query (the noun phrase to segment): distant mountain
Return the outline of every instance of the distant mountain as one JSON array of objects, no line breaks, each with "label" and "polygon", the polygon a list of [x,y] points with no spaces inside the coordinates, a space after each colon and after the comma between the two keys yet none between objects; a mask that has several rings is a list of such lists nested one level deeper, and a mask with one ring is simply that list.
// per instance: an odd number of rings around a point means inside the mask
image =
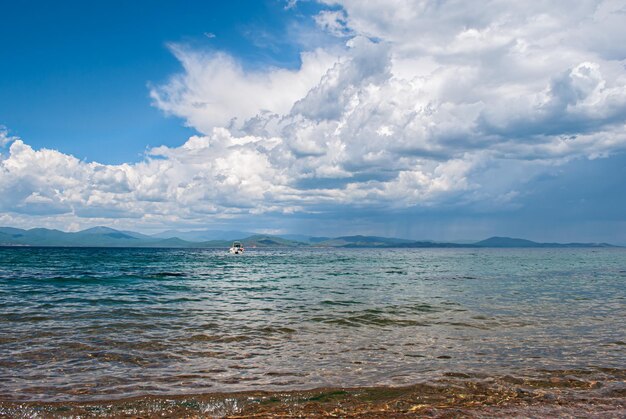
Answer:
[{"label": "distant mountain", "polygon": [[504,237],[493,237],[474,243],[476,246],[485,247],[538,247],[539,243],[534,242],[529,240],[514,238]]},{"label": "distant mountain", "polygon": [[[96,227],[74,233],[73,234],[75,236],[80,237],[84,240],[93,240],[98,241],[103,239],[128,240],[132,241],[135,240],[140,240],[137,234],[131,234],[123,232],[106,227]],[[71,237],[72,233],[66,233]]]},{"label": "distant mountain", "polygon": [[41,228],[37,228],[28,230],[0,228],[0,245],[51,246],[68,246],[73,247],[77,246],[88,247],[131,247],[144,244],[147,241],[134,236],[120,231],[105,227],[98,227],[77,232],[65,232],[57,230]]},{"label": "distant mountain", "polygon": [[367,236],[357,235],[355,236],[343,236],[325,240],[316,243],[316,246],[329,247],[387,247],[395,245],[399,245],[413,243],[414,241],[404,239],[388,238],[373,236]]},{"label": "distant mountain", "polygon": [[7,227],[0,227],[0,234],[13,235],[18,235],[18,236],[24,232],[25,230],[17,228]]},{"label": "distant mountain", "polygon": [[[77,232],[65,232],[58,230],[39,228],[27,230],[8,227],[0,227],[0,246],[47,246],[70,247],[144,247],[199,248],[228,248],[234,240],[241,241],[246,248],[289,247],[366,248],[531,248],[561,247],[572,248],[595,247],[616,247],[605,243],[539,243],[524,239],[504,237],[494,237],[471,244],[427,241],[417,241],[404,239],[357,235],[332,238],[324,237],[313,237],[301,235],[286,235],[282,236],[252,234],[234,231],[222,232],[215,234],[216,230],[206,230],[186,237],[193,237],[193,240],[163,233],[154,237],[130,231],[121,231],[106,227],[96,227]],[[197,240],[201,237],[210,237],[212,236],[229,237],[225,239]],[[172,230],[170,234],[181,233]]]},{"label": "distant mountain", "polygon": [[[284,239],[276,236],[260,235],[254,235],[249,237],[238,239],[246,249],[255,248],[282,247],[297,247],[306,246],[308,244]],[[212,241],[188,243],[186,247],[209,248],[226,248],[232,245],[233,241],[229,240],[212,240]]]},{"label": "distant mountain", "polygon": [[196,242],[201,242],[221,240],[228,240],[226,241],[237,240],[246,237],[252,236],[258,234],[253,232],[235,231],[209,230],[183,231],[173,230],[170,230],[152,235],[153,238],[169,238],[176,237],[187,241]]},{"label": "distant mountain", "polygon": [[244,247],[294,247],[307,246],[306,243],[290,240],[275,236],[263,235],[256,235],[249,237],[242,240]]},{"label": "distant mountain", "polygon": [[326,241],[332,239],[329,237],[318,237],[296,234],[279,234],[278,237],[285,239],[299,242],[312,244],[321,242]]},{"label": "distant mountain", "polygon": [[405,239],[379,237],[377,236],[364,236],[359,235],[355,236],[344,236],[326,240],[315,244],[315,246],[326,247],[357,248],[446,248],[473,247],[473,245],[430,241],[417,241]]},{"label": "distant mountain", "polygon": [[135,238],[148,240],[153,239],[153,237],[148,235],[136,232],[124,230],[121,231],[121,232],[129,236],[135,237]]},{"label": "distant mountain", "polygon": [[413,241],[415,242],[397,244],[389,247],[410,248],[472,248],[476,247],[474,244],[460,243],[445,242],[425,241]]},{"label": "distant mountain", "polygon": [[[6,227],[0,227],[0,246],[47,246],[70,247],[162,247],[185,248],[217,248],[230,247],[234,239],[220,240],[190,241],[175,237],[155,237],[127,231],[120,231],[106,227],[96,227],[77,232],[65,232],[57,230],[38,228],[28,230]],[[232,234],[247,234],[240,232],[224,232],[235,239],[243,242],[245,247],[291,247],[306,246],[307,244],[274,236],[253,234],[245,237]]]},{"label": "distant mountain", "polygon": [[504,237],[493,237],[474,243],[475,246],[480,247],[511,248],[546,248],[553,247],[570,248],[593,247],[617,247],[606,243],[540,243],[524,239]]}]

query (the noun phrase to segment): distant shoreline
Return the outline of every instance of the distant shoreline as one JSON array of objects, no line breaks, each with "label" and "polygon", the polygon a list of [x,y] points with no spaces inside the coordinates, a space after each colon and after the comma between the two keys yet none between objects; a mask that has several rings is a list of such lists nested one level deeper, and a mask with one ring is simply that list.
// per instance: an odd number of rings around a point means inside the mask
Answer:
[{"label": "distant shoreline", "polygon": [[[305,249],[318,250],[356,250],[360,249],[367,250],[377,249],[381,250],[416,249],[457,249],[479,250],[508,249],[512,250],[549,249],[624,249],[624,246],[610,245],[603,246],[593,245],[578,244],[574,246],[565,245],[543,246],[532,247],[480,246],[467,245],[459,246],[343,246],[339,247],[305,246],[298,247],[284,246],[268,246],[252,248],[247,246],[246,251],[280,250],[301,250]],[[160,249],[165,250],[227,250],[229,246],[189,246],[185,247],[163,246],[102,246],[84,245],[30,245],[8,244],[0,244],[0,249],[15,249],[19,248],[26,249],[152,249],[156,250]]]},{"label": "distant shoreline", "polygon": [[42,228],[36,228],[28,230],[8,227],[0,227],[0,247],[55,247],[150,248],[227,248],[235,241],[241,241],[246,248],[415,248],[593,248],[621,247],[606,243],[559,243],[555,242],[545,243],[518,238],[496,236],[470,243],[447,242],[428,240],[413,240],[397,238],[359,235],[332,237],[321,237],[294,235],[272,235],[241,232],[224,232],[212,230],[193,232],[181,232],[173,231],[150,235],[129,231],[122,231],[104,227],[98,227],[76,232],[67,232]]}]

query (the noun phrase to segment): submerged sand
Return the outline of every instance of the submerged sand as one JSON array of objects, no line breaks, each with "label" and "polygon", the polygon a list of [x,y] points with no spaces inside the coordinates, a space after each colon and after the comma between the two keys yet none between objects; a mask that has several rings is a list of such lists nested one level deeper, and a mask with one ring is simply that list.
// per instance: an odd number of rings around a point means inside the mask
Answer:
[{"label": "submerged sand", "polygon": [[0,417],[140,417],[145,418],[168,417],[352,417],[362,418],[419,417],[451,418],[456,417],[581,417],[626,418],[626,370],[609,370],[610,380],[597,381],[597,374],[586,374],[582,371],[562,371],[546,372],[542,379],[505,376],[494,378],[452,373],[435,382],[402,387],[333,388],[297,391],[220,393],[164,396],[146,396],[115,400],[102,400],[82,402],[17,402],[9,400],[0,401]]}]

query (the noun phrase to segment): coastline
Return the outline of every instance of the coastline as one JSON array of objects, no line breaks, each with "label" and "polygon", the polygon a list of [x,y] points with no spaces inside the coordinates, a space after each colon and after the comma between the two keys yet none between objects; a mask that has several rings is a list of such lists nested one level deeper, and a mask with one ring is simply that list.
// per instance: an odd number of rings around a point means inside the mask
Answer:
[{"label": "coastline", "polygon": [[367,418],[424,416],[433,417],[553,417],[557,416],[618,418],[626,416],[626,370],[606,370],[605,381],[598,381],[597,373],[581,370],[546,371],[543,378],[470,376],[462,373],[448,373],[445,378],[432,382],[400,387],[370,387],[350,388],[332,387],[309,390],[263,391],[252,391],[229,393],[186,394],[166,396],[149,395],[127,398],[87,401],[49,402],[0,400],[0,416],[5,417],[254,417],[326,417],[331,416]]}]

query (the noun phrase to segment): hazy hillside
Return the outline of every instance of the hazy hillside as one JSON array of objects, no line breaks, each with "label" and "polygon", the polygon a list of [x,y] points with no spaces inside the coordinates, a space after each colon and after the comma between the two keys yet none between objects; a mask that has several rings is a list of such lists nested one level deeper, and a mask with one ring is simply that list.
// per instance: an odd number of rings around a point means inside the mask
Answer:
[{"label": "hazy hillside", "polygon": [[[134,232],[120,231],[106,227],[97,227],[77,232],[65,232],[57,230],[38,228],[28,230],[6,227],[2,227],[0,231],[0,246],[48,246],[71,247],[145,247],[208,248],[215,247],[219,248],[230,247],[233,240],[243,241],[245,247],[289,247],[306,246],[305,243],[289,240],[280,237],[265,235],[253,235],[241,237],[236,237],[226,240],[201,240],[195,241],[185,240],[175,236],[165,237],[149,236]],[[228,237],[232,237],[232,232],[224,232]]]},{"label": "hazy hillside", "polygon": [[175,237],[182,239],[186,241],[195,242],[222,241],[230,241],[252,236],[258,233],[231,230],[227,231],[217,230],[182,231],[175,230],[170,230],[155,234],[150,237],[165,239]]},{"label": "hazy hillside", "polygon": [[211,235],[221,237],[228,237],[228,239],[200,240],[191,240],[180,238],[177,231],[151,236],[130,231],[121,231],[106,227],[96,227],[77,232],[65,232],[51,229],[37,228],[27,230],[8,227],[0,227],[0,246],[48,246],[71,247],[155,247],[188,248],[228,248],[234,240],[241,241],[246,248],[292,247],[363,248],[460,248],[465,247],[482,248],[525,248],[560,247],[613,247],[605,243],[539,243],[524,239],[503,237],[494,237],[471,244],[461,243],[446,243],[430,241],[417,241],[404,239],[357,235],[332,238],[297,235],[287,235],[283,237],[269,235],[249,234],[244,232],[226,231],[218,234],[216,230],[199,231],[196,236],[189,232],[185,237],[207,237]]},{"label": "hazy hillside", "polygon": [[492,237],[478,242],[474,246],[483,247],[510,248],[536,248],[559,247],[616,247],[606,243],[540,243],[524,239],[505,237]]},{"label": "hazy hillside", "polygon": [[404,239],[388,238],[373,236],[367,236],[358,235],[354,236],[344,236],[326,240],[316,243],[316,246],[331,247],[387,247],[393,245],[413,243],[413,241]]},{"label": "hazy hillside", "polygon": [[110,247],[132,247],[159,241],[154,239],[145,239],[140,237],[105,227],[98,227],[77,232],[70,233],[52,229],[38,228],[28,230],[16,229],[0,228],[0,245],[55,246]]}]

